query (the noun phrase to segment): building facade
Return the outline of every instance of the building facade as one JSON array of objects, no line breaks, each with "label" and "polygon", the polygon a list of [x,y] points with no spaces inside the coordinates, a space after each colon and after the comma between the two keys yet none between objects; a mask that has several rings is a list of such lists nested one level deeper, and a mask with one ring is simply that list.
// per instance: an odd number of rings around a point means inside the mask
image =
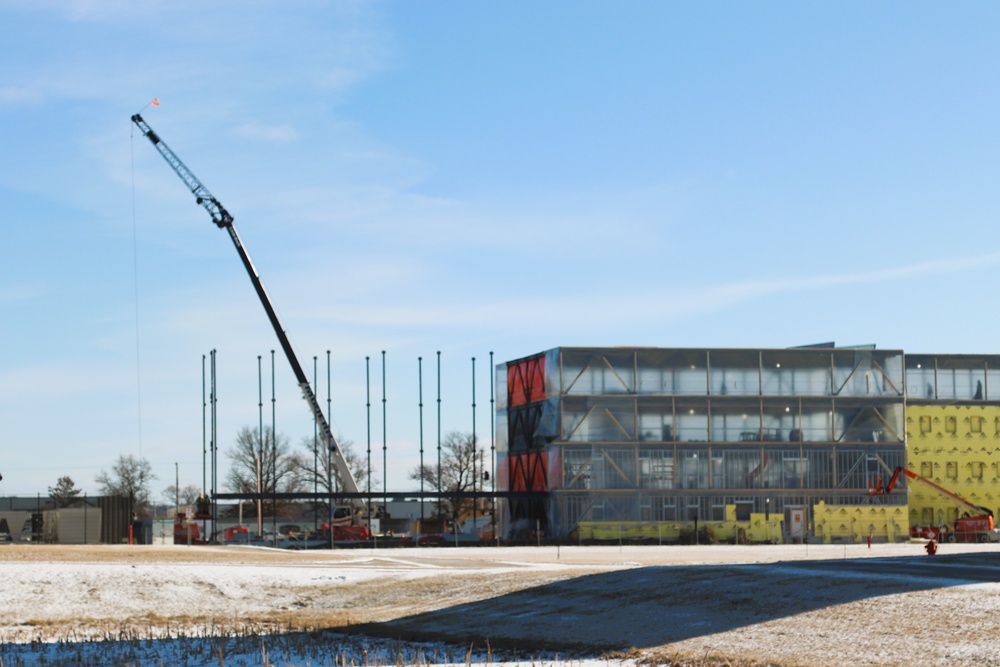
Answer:
[{"label": "building facade", "polygon": [[[905,356],[907,402],[906,417],[907,467],[921,477],[995,513],[1000,512],[1000,375],[1000,355],[910,355]],[[940,528],[949,525],[967,510],[927,484],[916,481],[909,484],[909,521],[911,526]]]},{"label": "building facade", "polygon": [[[988,426],[1000,452],[1000,403],[989,407],[989,387],[1000,397],[1000,359],[966,358],[977,370],[964,369],[955,357],[905,357],[903,351],[828,347],[757,349],[559,348],[497,366],[497,489],[530,493],[509,500],[510,535],[536,534],[563,539],[611,539],[618,538],[679,539],[709,527],[719,539],[770,541],[822,538],[856,539],[876,533],[894,540],[906,535],[915,515],[907,507],[907,485],[901,482],[890,494],[878,493],[897,467],[907,464],[907,436],[914,440],[912,419],[907,418],[907,392],[920,391],[919,411],[944,410],[942,403],[982,402],[981,428]],[[979,459],[956,459],[971,474],[983,473],[982,499],[999,471],[986,451]],[[925,509],[919,507],[915,519],[924,520]]]}]

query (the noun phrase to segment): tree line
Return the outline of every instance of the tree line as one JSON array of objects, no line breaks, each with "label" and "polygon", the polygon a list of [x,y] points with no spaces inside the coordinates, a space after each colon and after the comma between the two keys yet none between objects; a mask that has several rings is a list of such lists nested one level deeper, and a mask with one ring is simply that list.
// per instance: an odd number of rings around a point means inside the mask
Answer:
[{"label": "tree line", "polygon": [[[303,438],[298,449],[293,450],[287,437],[267,427],[262,430],[244,426],[238,431],[233,444],[224,452],[230,463],[223,482],[224,489],[232,493],[292,494],[314,492],[330,495],[339,492],[339,480],[331,466],[331,459],[313,438]],[[435,454],[433,463],[415,466],[409,473],[408,479],[422,482],[425,489],[445,493],[480,491],[489,480],[485,454],[471,434],[456,431],[446,435],[441,442],[440,467]],[[101,495],[129,497],[135,516],[146,517],[153,502],[152,485],[157,478],[148,459],[124,453],[118,457],[110,469],[103,469],[94,477]],[[375,492],[380,485],[366,455],[357,452],[352,441],[340,440],[339,445],[359,489],[370,488]],[[192,505],[205,491],[197,484],[190,483],[183,486],[172,484],[162,489],[161,498],[169,505]],[[69,507],[79,502],[81,493],[70,476],[63,476],[47,490],[57,507]],[[446,496],[437,506],[442,518],[454,519],[472,508],[473,500]],[[275,503],[274,507],[279,515],[287,513],[289,503]]]}]

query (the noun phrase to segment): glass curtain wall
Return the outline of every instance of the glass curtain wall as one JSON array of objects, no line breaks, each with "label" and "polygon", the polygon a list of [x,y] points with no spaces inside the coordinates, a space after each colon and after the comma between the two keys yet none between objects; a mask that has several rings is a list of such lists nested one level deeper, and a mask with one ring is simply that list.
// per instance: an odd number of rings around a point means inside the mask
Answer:
[{"label": "glass curtain wall", "polygon": [[992,355],[907,355],[905,360],[906,368],[906,389],[908,399],[914,401],[929,400],[971,401],[1000,399],[1000,356]]},{"label": "glass curtain wall", "polygon": [[[770,512],[815,501],[865,503],[872,479],[904,463],[903,352],[858,348],[827,348],[775,350],[719,350],[627,348],[559,348],[546,354],[546,381],[558,414],[546,421],[556,432],[549,440],[550,464],[561,468],[550,472],[549,522],[551,535],[567,535],[579,521],[686,521],[695,515],[702,519],[724,514],[725,505],[739,502],[761,512],[766,498]],[[975,390],[976,381],[988,385],[986,370],[982,376],[954,372],[948,386]],[[993,385],[1000,392],[1000,376]]]}]

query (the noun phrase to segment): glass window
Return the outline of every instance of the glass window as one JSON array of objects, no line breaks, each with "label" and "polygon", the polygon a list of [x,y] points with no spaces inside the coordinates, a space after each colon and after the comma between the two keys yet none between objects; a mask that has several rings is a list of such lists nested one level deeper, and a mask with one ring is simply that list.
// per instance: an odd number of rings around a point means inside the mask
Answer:
[{"label": "glass window", "polygon": [[828,489],[833,488],[833,450],[828,448],[816,449],[804,448],[806,483],[806,488],[817,489]]},{"label": "glass window", "polygon": [[831,370],[828,366],[824,368],[806,369],[795,369],[793,379],[797,395],[814,396],[828,396],[832,394]]},{"label": "glass window", "polygon": [[617,399],[613,397],[596,397],[589,399],[563,399],[563,439],[572,442],[633,442],[636,438],[635,428],[636,424],[634,402],[630,399]]},{"label": "glass window", "polygon": [[708,452],[704,450],[684,450],[679,453],[681,466],[679,478],[681,489],[703,489],[708,488]]},{"label": "glass window", "polygon": [[507,416],[506,412],[501,410],[497,412],[495,426],[495,448],[498,453],[503,453],[508,451],[508,437]]},{"label": "glass window", "polygon": [[985,396],[985,383],[986,376],[985,365],[982,359],[956,359],[944,357],[938,359],[937,377],[938,397],[942,399],[971,400],[983,400]]},{"label": "glass window", "polygon": [[634,393],[634,353],[623,350],[617,351],[576,349],[563,349],[563,393],[573,395],[601,395]]},{"label": "glass window", "polygon": [[670,368],[661,368],[640,366],[638,369],[638,393],[647,395],[654,394],[671,394],[675,393],[674,388],[675,384],[674,377],[674,370]]},{"label": "glass window", "polygon": [[831,394],[831,362],[830,351],[815,349],[764,350],[761,355],[761,362],[763,377],[763,394],[768,395],[793,395],[826,396]]},{"label": "glass window", "polygon": [[816,402],[802,400],[801,430],[802,440],[806,442],[829,442],[833,440],[832,433],[832,416],[831,403],[828,401]]},{"label": "glass window", "polygon": [[713,442],[755,442],[761,440],[761,429],[760,406],[757,401],[747,401],[727,402],[713,401],[711,420],[711,437]]},{"label": "glass window", "polygon": [[502,363],[497,365],[494,373],[495,391],[496,402],[495,406],[498,411],[507,408],[507,364]]},{"label": "glass window", "polygon": [[681,499],[680,519],[688,521],[703,520],[709,515],[704,506],[703,499],[695,496],[696,497],[685,497]]},{"label": "glass window", "polygon": [[[801,485],[799,481],[804,465],[800,459],[800,454],[798,450],[774,449],[765,449],[763,453],[763,472],[765,488],[777,489],[786,488],[797,488]],[[787,466],[786,461],[791,461]]]},{"label": "glass window", "polygon": [[678,400],[676,407],[676,438],[678,442],[708,442],[708,420],[707,401]]},{"label": "glass window", "polygon": [[898,441],[900,436],[885,414],[894,415],[898,413],[891,405],[884,405],[874,406],[870,404],[852,405],[853,401],[849,403],[843,402],[837,403],[834,413],[834,427],[835,439],[840,442],[883,442]]},{"label": "glass window", "polygon": [[904,360],[902,352],[897,352],[876,351],[873,356],[873,363],[882,375],[882,385],[883,395],[903,396],[905,391],[903,366]]},{"label": "glass window", "polygon": [[677,381],[677,393],[687,395],[705,395],[707,392],[707,378],[706,369],[702,366],[693,365],[678,370],[674,373]]},{"label": "glass window", "polygon": [[594,447],[592,457],[592,476],[594,489],[615,489],[632,488],[636,487],[635,476],[635,450],[631,448]]},{"label": "glass window", "polygon": [[764,474],[766,466],[761,449],[757,447],[748,447],[740,449],[727,449],[717,453],[722,457],[723,477],[720,488],[735,489],[764,488]]},{"label": "glass window", "polygon": [[798,404],[794,399],[777,403],[769,401],[763,408],[762,431],[762,440],[766,442],[800,442],[802,438],[799,423]]},{"label": "glass window", "polygon": [[759,358],[759,353],[754,351],[734,350],[709,351],[710,375],[710,390],[712,395],[759,395],[760,391]]},{"label": "glass window", "polygon": [[640,497],[639,504],[648,515],[644,514],[643,520],[662,522],[672,522],[677,521],[677,499],[673,496],[645,495]]},{"label": "glass window", "polygon": [[716,521],[723,521],[726,519],[725,510],[726,509],[724,500],[720,498],[713,498],[711,506],[711,520]]},{"label": "glass window", "polygon": [[641,448],[638,454],[639,476],[639,486],[643,488],[666,489],[674,488],[674,454],[672,448]]},{"label": "glass window", "polygon": [[760,377],[758,368],[717,368],[713,366],[711,370],[711,394],[716,395],[760,395]]},{"label": "glass window", "polygon": [[673,416],[673,401],[668,398],[663,399],[641,398],[638,403],[639,437],[640,442],[670,442],[674,441]]},{"label": "glass window", "polygon": [[987,383],[986,384],[986,393],[985,398],[988,400],[1000,400],[1000,361],[994,361],[991,359],[988,370],[986,372]]},{"label": "glass window", "polygon": [[562,451],[563,469],[563,489],[591,489],[592,451],[590,447],[564,447]]},{"label": "glass window", "polygon": [[638,380],[638,392],[646,395],[653,394],[678,395],[678,394],[701,395],[707,394],[708,383],[707,379],[706,352],[702,350],[650,349],[641,349],[634,351]]},{"label": "glass window", "polygon": [[864,450],[838,449],[836,456],[836,487],[842,489],[869,489],[870,479],[868,468],[870,452]]},{"label": "glass window", "polygon": [[934,362],[933,358],[927,357],[907,357],[906,382],[906,391],[909,398],[917,400],[922,399],[932,399],[936,398]]},{"label": "glass window", "polygon": [[836,350],[834,354],[833,382],[834,394],[844,396],[863,396],[868,394],[865,384],[865,372],[870,366],[870,354],[860,350]]}]

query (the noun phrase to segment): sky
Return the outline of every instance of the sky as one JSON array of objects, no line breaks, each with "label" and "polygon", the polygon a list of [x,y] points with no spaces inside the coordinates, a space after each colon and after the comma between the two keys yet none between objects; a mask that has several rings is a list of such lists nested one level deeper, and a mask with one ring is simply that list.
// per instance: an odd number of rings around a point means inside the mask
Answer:
[{"label": "sky", "polygon": [[371,2],[0,0],[0,334],[0,496],[43,494],[66,474],[88,495],[99,492],[94,478],[124,454],[151,462],[154,498],[173,483],[202,485],[207,355],[215,349],[220,478],[239,428],[272,424],[272,349],[274,425],[295,450],[307,451],[314,423],[234,247],[129,118],[138,112],[230,213],[338,437],[374,459],[376,483],[398,491],[418,488],[408,475],[424,456],[436,457],[437,432],[475,432],[484,447],[491,445],[491,365],[561,346],[784,347],[830,341],[923,353],[996,353],[997,312],[991,290],[1000,261],[996,220],[1000,202],[999,8],[992,3],[728,2]]}]

